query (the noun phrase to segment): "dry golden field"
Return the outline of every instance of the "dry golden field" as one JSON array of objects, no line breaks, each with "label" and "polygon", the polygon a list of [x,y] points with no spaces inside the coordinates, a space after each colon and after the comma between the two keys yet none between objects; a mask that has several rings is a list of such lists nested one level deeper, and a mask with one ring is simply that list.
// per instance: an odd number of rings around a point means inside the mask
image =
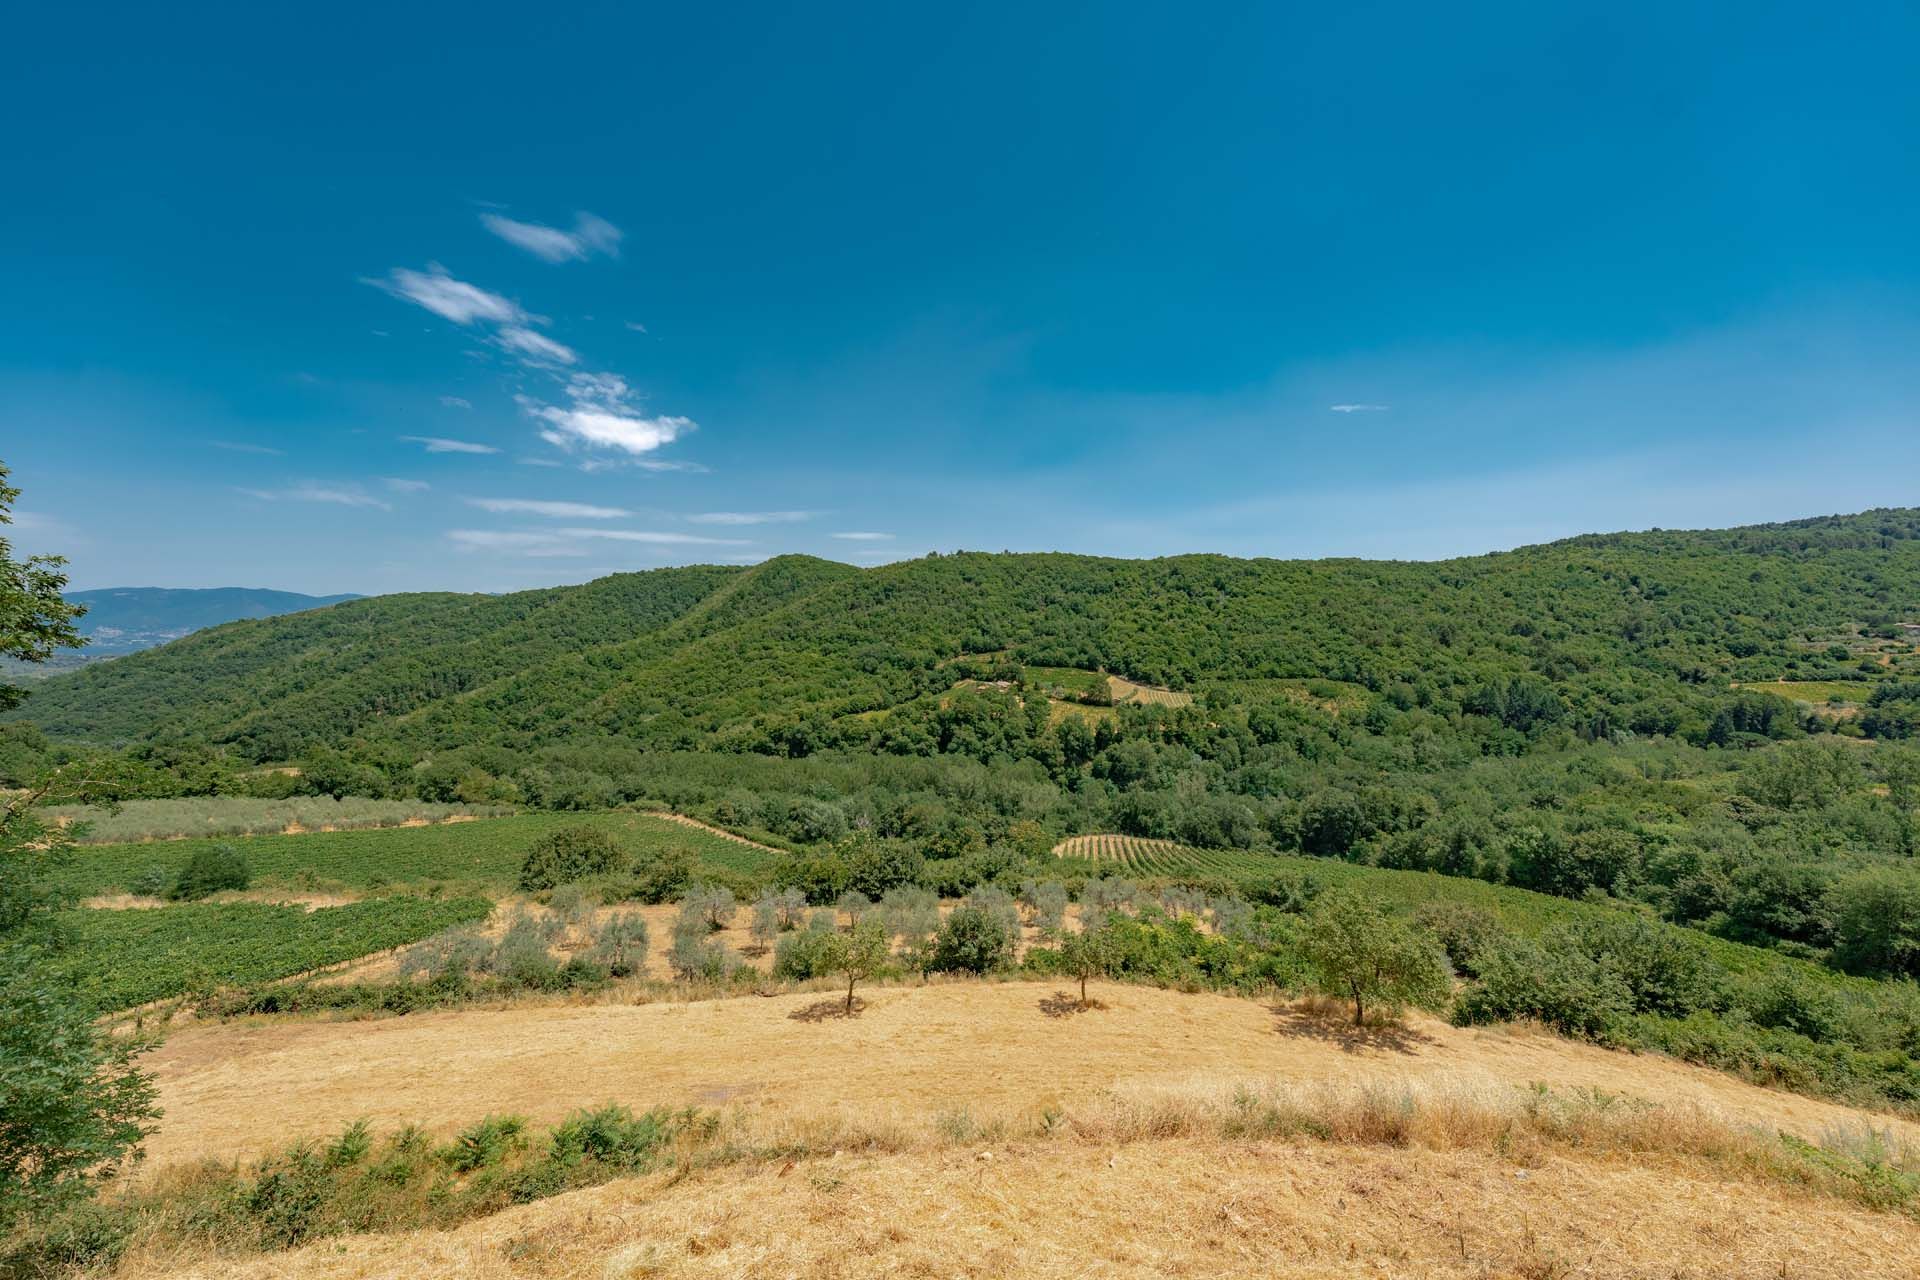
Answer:
[{"label": "dry golden field", "polygon": [[[954,983],[872,989],[859,1019],[810,1022],[792,1016],[818,998],[808,993],[649,1005],[587,1004],[463,1011],[354,1022],[284,1020],[202,1025],[179,1031],[152,1057],[166,1114],[142,1178],[194,1159],[234,1160],[368,1116],[378,1131],[414,1121],[445,1133],[488,1112],[517,1112],[542,1122],[599,1102],[701,1106],[721,1112],[744,1148],[807,1152],[622,1180],[507,1211],[448,1231],[349,1237],[244,1262],[185,1252],[138,1252],[121,1267],[126,1276],[1034,1276],[1843,1277],[1920,1276],[1920,1223],[1759,1174],[1739,1151],[1773,1145],[1778,1131],[1821,1142],[1874,1126],[1898,1142],[1920,1142],[1920,1125],[1756,1087],[1657,1057],[1617,1054],[1528,1031],[1464,1030],[1418,1016],[1403,1029],[1354,1034],[1303,1006],[1098,984],[1103,1009],[1063,1014],[1050,983]],[[1226,1121],[1250,1094],[1284,1099],[1325,1127],[1279,1139],[1234,1135]],[[1564,1097],[1605,1092],[1594,1129],[1562,1133],[1528,1118],[1537,1083]]]}]

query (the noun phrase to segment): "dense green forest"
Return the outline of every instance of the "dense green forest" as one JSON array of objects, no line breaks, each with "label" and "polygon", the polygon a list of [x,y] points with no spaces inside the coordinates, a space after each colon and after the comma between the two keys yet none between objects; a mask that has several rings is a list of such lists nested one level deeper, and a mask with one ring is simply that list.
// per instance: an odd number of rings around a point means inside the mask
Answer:
[{"label": "dense green forest", "polygon": [[1920,781],[1920,590],[1920,510],[1891,510],[1721,531],[1601,535],[1444,563],[1245,561],[1203,556],[1141,562],[1054,555],[956,554],[866,570],[806,558],[613,576],[586,585],[502,596],[404,595],[357,601],[312,613],[232,624],[44,683],[0,731],[0,773],[22,776],[53,758],[104,751],[128,796],[224,791],[388,795],[572,809],[663,803],[806,846],[864,834],[985,875],[1072,832],[1109,830],[1205,846],[1290,851],[1640,903],[1665,918],[1869,973],[1920,974],[1920,873],[1913,869]]}]

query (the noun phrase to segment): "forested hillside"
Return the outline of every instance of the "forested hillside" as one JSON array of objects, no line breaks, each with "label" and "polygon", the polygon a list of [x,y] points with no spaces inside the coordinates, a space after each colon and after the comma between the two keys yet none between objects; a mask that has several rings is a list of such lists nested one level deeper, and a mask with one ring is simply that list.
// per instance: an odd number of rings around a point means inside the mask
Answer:
[{"label": "forested hillside", "polygon": [[[789,556],[749,568],[676,568],[500,597],[405,595],[354,602],[319,612],[219,627],[157,651],[48,684],[22,715],[56,738],[108,742],[189,738],[232,744],[253,760],[273,760],[360,740],[428,748],[485,743],[525,747],[601,732],[637,743],[790,752],[884,734],[872,719],[846,720],[949,691],[956,657],[1003,654],[1018,664],[1099,670],[1228,702],[1259,702],[1258,681],[1323,679],[1358,686],[1403,710],[1422,709],[1493,739],[1564,724],[1591,736],[1746,731],[1769,718],[1733,682],[1884,680],[1920,664],[1877,639],[1910,639],[1897,624],[1920,619],[1920,511],[1897,510],[1724,531],[1593,536],[1496,555],[1435,563],[1242,561],[1202,555],[1141,562],[1054,555],[952,554],[865,571]],[[1901,704],[1916,691],[1889,684],[1866,695]]]}]

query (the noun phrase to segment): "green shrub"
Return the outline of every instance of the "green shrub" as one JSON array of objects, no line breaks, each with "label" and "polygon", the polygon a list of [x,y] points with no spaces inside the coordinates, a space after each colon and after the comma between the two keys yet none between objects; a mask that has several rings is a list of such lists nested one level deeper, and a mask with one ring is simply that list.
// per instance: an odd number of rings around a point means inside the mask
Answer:
[{"label": "green shrub", "polygon": [[0,1244],[0,1276],[12,1280],[40,1280],[67,1276],[77,1272],[109,1270],[120,1259],[134,1228],[131,1216],[92,1202],[80,1202],[38,1227]]},{"label": "green shrub", "polygon": [[440,1159],[457,1172],[469,1172],[496,1164],[525,1147],[527,1122],[522,1116],[508,1115],[489,1115],[459,1133],[453,1141],[438,1153]]},{"label": "green shrub", "polygon": [[1004,968],[1012,963],[1014,952],[1014,938],[1001,912],[981,905],[966,902],[946,917],[936,937],[931,967],[936,971],[984,974]]},{"label": "green shrub", "polygon": [[559,885],[593,876],[617,872],[626,865],[627,855],[609,832],[597,827],[578,825],[558,829],[537,840],[526,856],[519,873],[518,884],[522,890],[530,892],[551,889]]},{"label": "green shrub", "polygon": [[251,871],[245,855],[232,845],[222,844],[200,849],[193,854],[169,887],[167,897],[179,901],[197,901],[221,891],[246,889],[251,882]]},{"label": "green shrub", "polygon": [[627,1170],[646,1168],[666,1144],[674,1132],[673,1115],[660,1108],[635,1116],[627,1107],[610,1104],[595,1110],[575,1112],[550,1132],[548,1155],[555,1164],[569,1167],[590,1161]]},{"label": "green shrub", "polygon": [[1471,977],[1478,973],[1481,955],[1507,938],[1510,933],[1490,911],[1466,903],[1442,900],[1422,904],[1413,914],[1413,922],[1433,935],[1458,973]]},{"label": "green shrub", "polygon": [[834,955],[835,934],[828,930],[803,929],[781,936],[776,947],[772,973],[777,980],[804,981],[829,976]]},{"label": "green shrub", "polygon": [[1573,947],[1545,947],[1525,938],[1508,937],[1476,954],[1477,981],[1457,999],[1452,1016],[1461,1026],[1527,1019],[1538,1021],[1565,1034],[1608,1043],[1618,1038],[1625,1019],[1633,1012],[1633,995],[1618,972]]},{"label": "green shrub", "polygon": [[625,896],[644,903],[656,905],[678,900],[692,884],[694,865],[692,857],[684,849],[670,849],[661,851],[635,865]]},{"label": "green shrub", "polygon": [[813,905],[826,905],[834,902],[851,886],[851,872],[845,860],[836,854],[788,857],[777,866],[773,875],[774,882],[778,887],[796,889]]}]

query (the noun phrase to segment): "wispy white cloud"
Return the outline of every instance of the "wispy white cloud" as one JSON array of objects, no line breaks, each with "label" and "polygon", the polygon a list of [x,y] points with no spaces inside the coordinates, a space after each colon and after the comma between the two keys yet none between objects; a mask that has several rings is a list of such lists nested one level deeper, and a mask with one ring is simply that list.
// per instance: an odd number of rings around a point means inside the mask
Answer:
[{"label": "wispy white cloud", "polygon": [[535,223],[522,222],[493,213],[480,214],[481,223],[493,234],[549,263],[584,260],[596,254],[617,257],[623,233],[610,222],[584,211],[577,214],[571,231]]},{"label": "wispy white cloud", "polygon": [[209,447],[237,453],[272,456],[284,456],[285,450],[262,445],[241,442],[219,441],[208,441]]},{"label": "wispy white cloud", "polygon": [[411,493],[427,491],[432,487],[428,482],[415,479],[385,477],[383,482],[389,490],[398,493]]},{"label": "wispy white cloud", "polygon": [[829,535],[836,539],[850,541],[871,542],[892,540],[895,535],[887,532],[861,531],[849,531],[845,532],[835,532]]},{"label": "wispy white cloud", "polygon": [[646,455],[697,429],[689,418],[674,416],[649,416],[633,408],[634,393],[622,377],[607,373],[576,373],[568,380],[566,391],[570,404],[565,406],[547,405],[525,396],[519,400],[525,413],[547,425],[539,434],[551,444],[565,450],[579,448],[611,450],[635,457]]},{"label": "wispy white cloud", "polygon": [[693,514],[686,517],[690,523],[739,526],[802,522],[814,518],[818,513],[810,511],[773,511],[739,512],[718,511]]},{"label": "wispy white cloud", "polygon": [[447,438],[414,436],[400,436],[400,441],[420,444],[430,453],[496,454],[501,452],[498,448],[484,444]]},{"label": "wispy white cloud", "polygon": [[572,365],[578,361],[577,353],[566,346],[524,326],[513,325],[500,328],[496,339],[504,349],[537,365]]},{"label": "wispy white cloud", "polygon": [[448,395],[443,395],[438,398],[440,404],[445,407],[471,410],[472,406],[471,402],[463,397]]},{"label": "wispy white cloud", "polygon": [[304,483],[288,489],[268,490],[240,488],[238,492],[261,501],[276,502],[305,502],[387,510],[391,510],[391,505],[356,488],[341,488],[309,483]]},{"label": "wispy white cloud", "polygon": [[642,334],[646,334],[649,332],[645,324],[633,321],[626,321],[625,326],[628,330]]},{"label": "wispy white cloud", "polygon": [[523,513],[555,518],[594,519],[615,519],[629,517],[632,513],[626,509],[566,501],[555,501],[515,498],[469,498],[464,500],[470,505],[495,513]]},{"label": "wispy white cloud", "polygon": [[1361,412],[1383,412],[1388,410],[1389,406],[1383,404],[1361,403],[1342,403],[1329,406],[1330,411],[1345,414]]},{"label": "wispy white cloud", "polygon": [[436,262],[424,273],[396,267],[383,279],[367,278],[363,281],[399,299],[413,303],[457,324],[468,325],[477,320],[501,324],[520,324],[530,318],[517,304],[499,295],[453,277]]}]

